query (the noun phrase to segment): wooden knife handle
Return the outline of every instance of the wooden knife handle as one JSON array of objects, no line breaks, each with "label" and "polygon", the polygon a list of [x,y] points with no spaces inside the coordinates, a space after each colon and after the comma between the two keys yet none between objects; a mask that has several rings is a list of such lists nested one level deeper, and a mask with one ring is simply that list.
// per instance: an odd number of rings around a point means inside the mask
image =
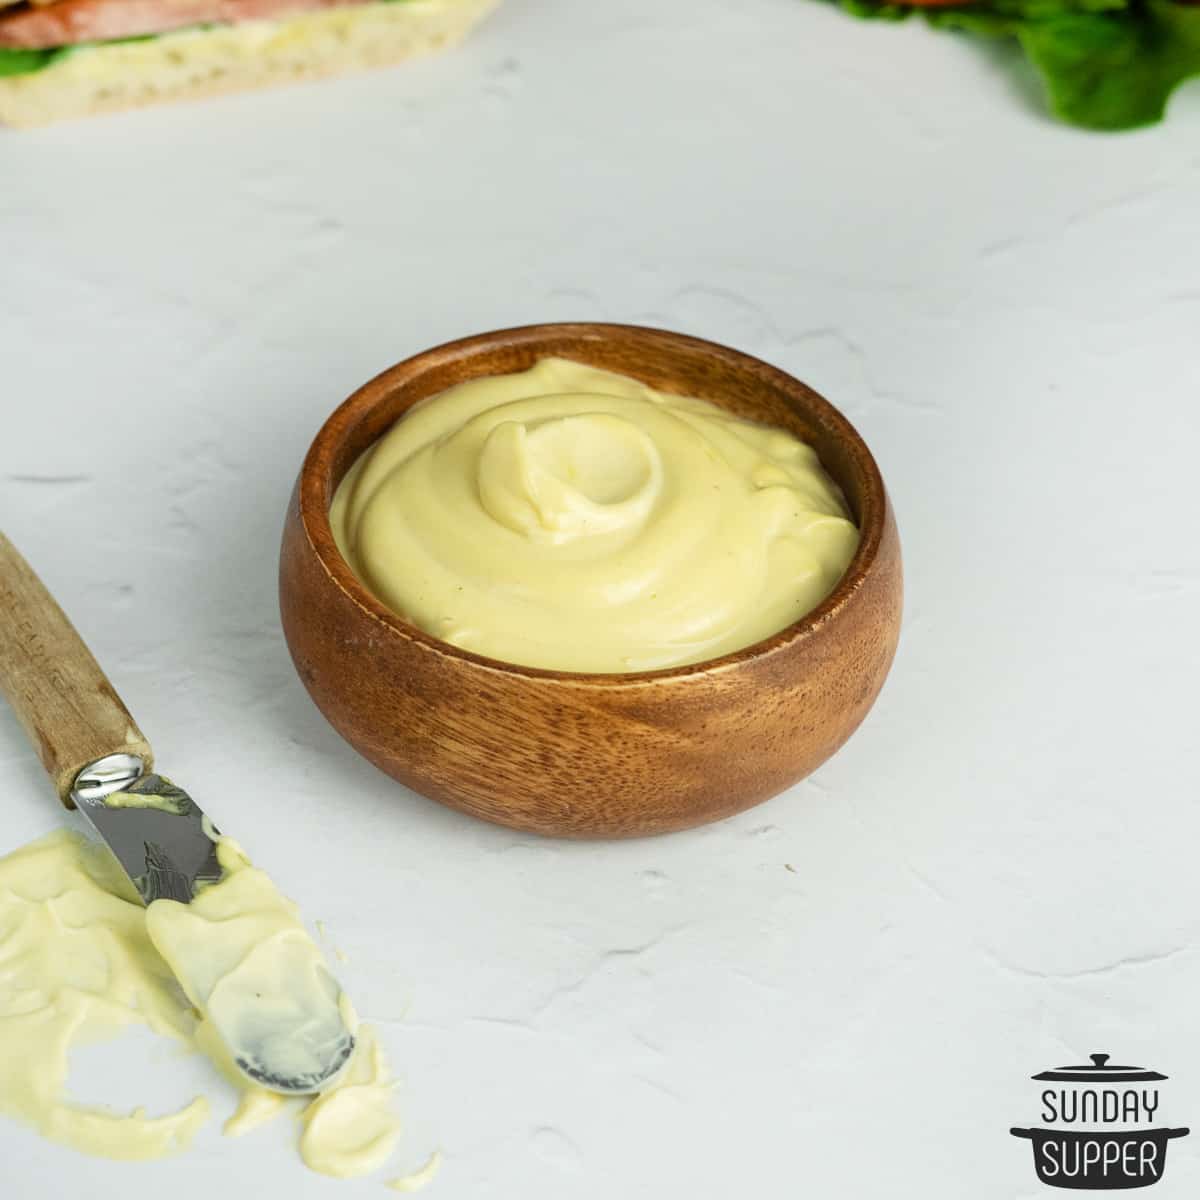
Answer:
[{"label": "wooden knife handle", "polygon": [[142,757],[148,771],[152,764],[152,749],[80,636],[32,569],[4,534],[0,532],[0,686],[29,737],[65,806],[73,807],[69,794],[80,769],[110,754],[125,753]]}]

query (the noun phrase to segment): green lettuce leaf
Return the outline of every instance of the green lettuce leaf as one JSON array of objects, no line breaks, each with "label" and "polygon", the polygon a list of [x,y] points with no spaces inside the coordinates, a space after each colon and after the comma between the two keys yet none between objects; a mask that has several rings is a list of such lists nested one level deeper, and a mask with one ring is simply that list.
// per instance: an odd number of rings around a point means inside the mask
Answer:
[{"label": "green lettuce leaf", "polygon": [[1066,121],[1097,130],[1118,130],[1154,123],[1162,119],[1171,93],[1182,81],[1200,72],[1200,9],[1164,0],[1146,0],[1136,20],[1124,15],[1077,13],[1028,24],[1018,34],[1022,46],[1045,80],[1052,109]]},{"label": "green lettuce leaf", "polygon": [[1200,73],[1200,4],[1186,4],[1168,0],[981,0],[961,6],[922,10],[877,0],[842,0],[841,6],[856,16],[898,20],[920,10],[930,25],[984,35],[1016,38],[1044,81],[1050,109],[1065,122],[1095,130],[1124,130],[1155,123],[1163,118],[1170,95],[1181,82]]},{"label": "green lettuce leaf", "polygon": [[33,73],[46,67],[62,55],[62,49],[16,49],[0,47],[0,78],[17,75]]},{"label": "green lettuce leaf", "polygon": [[104,41],[82,42],[65,46],[43,49],[17,49],[0,47],[0,78],[37,72],[70,55],[93,48],[149,41],[175,33],[211,29],[219,27],[214,23],[206,23],[186,27],[161,34],[145,34]]}]

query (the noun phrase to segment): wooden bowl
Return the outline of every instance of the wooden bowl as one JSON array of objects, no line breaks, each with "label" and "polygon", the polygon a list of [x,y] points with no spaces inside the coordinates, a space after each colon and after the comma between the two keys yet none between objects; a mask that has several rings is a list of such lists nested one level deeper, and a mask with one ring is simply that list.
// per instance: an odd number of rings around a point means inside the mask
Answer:
[{"label": "wooden bowl", "polygon": [[[542,325],[488,333],[432,349],[386,370],[340,405],[318,433],[303,463],[286,519],[280,565],[280,600],[284,633],[299,675],[322,713],[352,746],[395,779],[426,796],[490,821],[544,835],[637,836],[678,830],[729,816],[767,799],[805,777],[837,750],[863,720],[883,684],[897,646],[903,597],[899,539],[883,482],[869,449],[843,415],[806,385],[761,361],[716,344],[653,329],[590,323]],[[563,673],[507,664],[445,644],[394,615],[361,584],[335,547],[328,516],[333,493],[350,465],[414,403],[469,378],[521,371],[552,354],[636,377],[661,390],[705,397],[747,418],[787,428],[812,444],[844,492],[862,533],[860,547],[835,591],[807,617],[755,646],[700,664],[637,674]]]}]

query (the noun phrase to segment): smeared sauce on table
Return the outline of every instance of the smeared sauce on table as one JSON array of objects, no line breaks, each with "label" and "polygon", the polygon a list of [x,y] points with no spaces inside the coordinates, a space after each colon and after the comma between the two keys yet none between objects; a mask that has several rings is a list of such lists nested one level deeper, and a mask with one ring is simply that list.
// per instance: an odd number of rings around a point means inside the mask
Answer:
[{"label": "smeared sauce on table", "polygon": [[[149,1117],[141,1107],[125,1114],[72,1102],[66,1087],[71,1049],[141,1026],[209,1055],[240,1094],[237,1109],[223,1126],[227,1135],[241,1135],[286,1111],[298,1109],[302,1126],[297,1149],[311,1169],[336,1177],[356,1177],[381,1167],[395,1148],[400,1132],[391,1071],[372,1029],[360,1023],[343,995],[340,1012],[357,1041],[347,1068],[324,1093],[293,1099],[253,1085],[232,1063],[225,1039],[215,1032],[259,1021],[259,1006],[246,1004],[247,996],[261,997],[260,985],[273,980],[280,1004],[304,1005],[306,989],[328,987],[332,979],[293,906],[229,838],[216,844],[224,874],[187,905],[160,899],[146,908],[108,849],[63,829],[0,858],[0,1111],[81,1152],[117,1159],[153,1159],[184,1150],[211,1115],[209,1100],[199,1096],[175,1112]],[[301,1069],[326,1032],[316,1027],[297,1039],[295,1061]],[[173,966],[189,981],[190,996],[183,995]]]}]

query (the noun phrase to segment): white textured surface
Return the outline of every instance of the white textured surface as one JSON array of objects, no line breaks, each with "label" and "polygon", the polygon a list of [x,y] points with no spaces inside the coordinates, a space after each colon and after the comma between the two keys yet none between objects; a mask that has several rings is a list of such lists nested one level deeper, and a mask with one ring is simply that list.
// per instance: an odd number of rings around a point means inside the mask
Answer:
[{"label": "white textured surface", "polygon": [[[404,1169],[442,1145],[441,1199],[733,1195],[1012,1200],[1039,1195],[1025,1144],[1006,1131],[1037,1116],[1030,1072],[1100,1050],[1167,1071],[1166,1122],[1200,1125],[1196,680],[1200,672],[1197,442],[1200,437],[1199,89],[1182,91],[1165,128],[1105,139],[1054,127],[1028,108],[1006,56],[919,28],[862,25],[806,0],[513,0],[461,53],[372,77],[1,137],[0,515],[87,636],[172,773],[272,871],[352,956],[343,976],[404,1074]],[[658,323],[732,343],[795,371],[843,407],[872,444],[890,483],[904,536],[909,592],[902,652],[879,705],[859,735],[809,783],[746,816],[687,835],[622,845],[559,845],[480,825],[406,794],[348,751],[311,706],[291,669],[275,618],[275,557],[281,517],[303,450],[333,404],[383,366],[443,339],[521,321],[593,317]],[[255,1195],[386,1195],[375,1183],[340,1185],[303,1172],[281,1127],[231,1144],[212,1131],[187,1158],[143,1167],[91,1162],[0,1123],[0,1195],[12,1198]],[[0,716],[5,848],[47,830],[61,817],[13,720]],[[1159,1198],[1192,1197],[1200,1183],[1200,1135],[1172,1143]]]}]

